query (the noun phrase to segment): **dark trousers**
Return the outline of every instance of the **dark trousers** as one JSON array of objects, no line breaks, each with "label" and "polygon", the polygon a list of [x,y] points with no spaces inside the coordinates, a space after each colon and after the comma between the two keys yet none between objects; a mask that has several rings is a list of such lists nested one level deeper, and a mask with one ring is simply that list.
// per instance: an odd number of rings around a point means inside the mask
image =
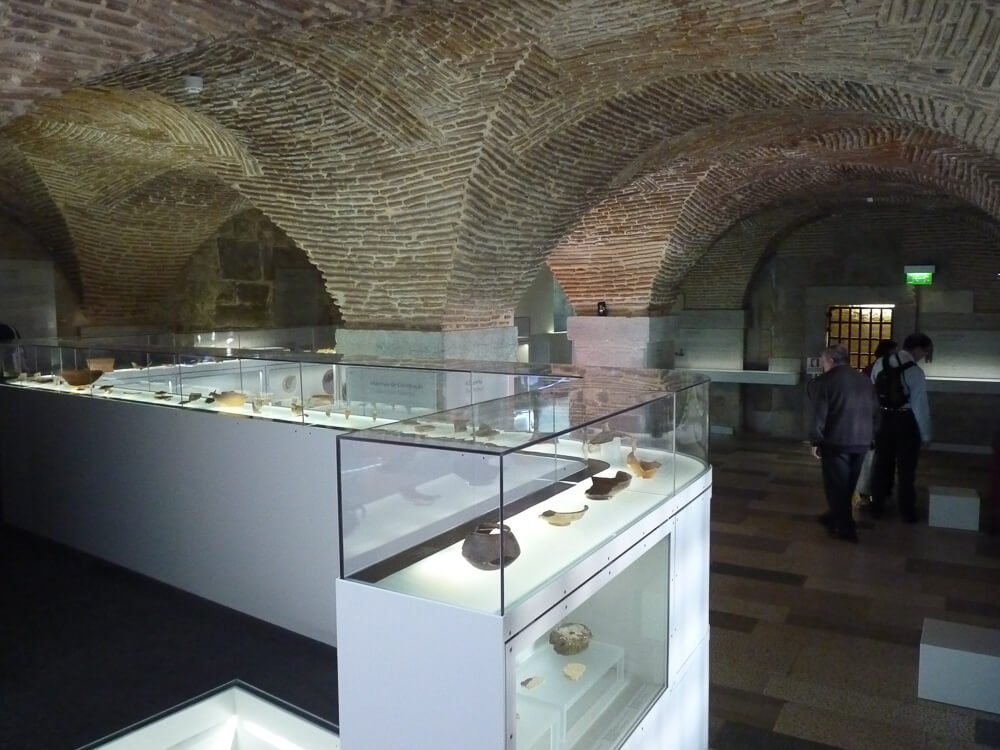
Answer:
[{"label": "dark trousers", "polygon": [[826,497],[834,527],[838,531],[852,531],[855,526],[853,519],[851,503],[865,456],[865,452],[850,452],[834,450],[828,447],[821,447],[821,465]]},{"label": "dark trousers", "polygon": [[875,456],[872,478],[872,510],[876,516],[884,512],[885,503],[892,489],[894,475],[898,473],[897,491],[900,514],[905,518],[913,518],[916,512],[915,477],[921,443],[919,428],[912,411],[882,412],[882,423],[875,440]]}]

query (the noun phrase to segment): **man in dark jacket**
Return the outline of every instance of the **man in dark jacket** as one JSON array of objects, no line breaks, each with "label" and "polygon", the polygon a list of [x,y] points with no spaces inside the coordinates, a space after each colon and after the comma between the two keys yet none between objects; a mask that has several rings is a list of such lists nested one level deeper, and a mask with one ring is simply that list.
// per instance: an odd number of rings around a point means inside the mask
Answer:
[{"label": "man in dark jacket", "polygon": [[852,512],[851,502],[865,456],[872,444],[879,417],[878,400],[871,380],[850,366],[848,349],[840,345],[827,346],[821,356],[821,362],[824,372],[816,381],[814,422],[810,437],[813,447],[813,455],[821,460],[824,487],[829,511],[819,516],[819,520],[834,537],[856,543],[857,537]]}]

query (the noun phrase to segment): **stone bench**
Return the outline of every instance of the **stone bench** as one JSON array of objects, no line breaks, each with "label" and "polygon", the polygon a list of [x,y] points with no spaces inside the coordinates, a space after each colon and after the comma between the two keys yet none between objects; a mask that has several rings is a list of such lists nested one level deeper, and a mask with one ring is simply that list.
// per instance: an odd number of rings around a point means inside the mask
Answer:
[{"label": "stone bench", "polygon": [[980,519],[980,499],[978,493],[974,490],[966,488],[931,486],[929,490],[929,503],[928,526],[978,531]]},{"label": "stone bench", "polygon": [[949,704],[1000,714],[1000,630],[996,630],[946,621],[924,618],[919,654],[918,697]]}]

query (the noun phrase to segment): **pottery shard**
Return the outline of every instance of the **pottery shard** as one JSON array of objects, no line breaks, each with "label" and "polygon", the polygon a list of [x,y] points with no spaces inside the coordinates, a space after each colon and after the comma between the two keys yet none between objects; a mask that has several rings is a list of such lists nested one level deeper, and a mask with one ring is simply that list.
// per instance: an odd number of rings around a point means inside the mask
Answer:
[{"label": "pottery shard", "polygon": [[579,623],[568,623],[555,628],[549,635],[549,641],[558,655],[575,655],[587,649],[592,638],[592,632],[587,626]]},{"label": "pottery shard", "polygon": [[570,663],[563,668],[563,672],[567,678],[573,681],[577,681],[582,678],[586,670],[586,665],[579,663]]},{"label": "pottery shard", "polygon": [[521,681],[521,686],[528,690],[533,690],[542,685],[544,681],[544,678],[539,676],[532,676]]}]

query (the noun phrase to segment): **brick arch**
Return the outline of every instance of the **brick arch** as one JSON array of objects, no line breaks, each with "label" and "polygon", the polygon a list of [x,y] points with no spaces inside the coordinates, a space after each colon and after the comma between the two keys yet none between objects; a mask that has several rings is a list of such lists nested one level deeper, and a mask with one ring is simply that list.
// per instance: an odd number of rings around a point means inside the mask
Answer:
[{"label": "brick arch", "polygon": [[235,187],[240,181],[260,174],[261,168],[242,142],[209,119],[152,93],[84,88],[43,103],[36,111],[13,122],[4,132],[45,187],[66,226],[82,292],[84,320],[93,324],[113,322],[144,322],[192,252],[231,215],[250,204]]},{"label": "brick arch", "polygon": [[[952,11],[979,10],[971,25],[982,30],[995,20],[995,11],[972,2],[955,2],[943,13],[901,12],[898,0],[814,4],[805,15],[795,3],[773,7],[709,0],[694,3],[558,1],[501,0],[488,4],[440,3],[405,19],[347,26],[329,23],[263,36],[232,38],[133,66],[100,79],[103,85],[148,90],[186,105],[245,141],[262,174],[239,180],[239,190],[289,232],[326,274],[327,284],[351,323],[397,327],[466,327],[507,321],[526,279],[583,212],[607,194],[608,185],[628,185],[651,157],[657,168],[665,162],[656,148],[698,128],[764,109],[867,112],[922,124],[995,155],[1000,131],[992,112],[997,87],[974,44],[966,47]],[[193,69],[204,74],[209,89],[196,99],[178,92],[179,76]]]},{"label": "brick arch", "polygon": [[415,5],[414,0],[302,0],[291,2],[279,0],[188,0],[170,3],[141,0],[115,0],[107,2],[63,2],[44,5],[37,0],[7,0],[0,8],[0,81],[0,124],[31,110],[34,103],[107,72],[155,55],[168,55],[205,42],[238,34],[271,32],[284,27],[303,28],[340,19],[380,16]]},{"label": "brick arch", "polygon": [[12,139],[0,132],[0,210],[6,211],[47,246],[52,254],[52,258],[71,289],[78,299],[82,295],[82,286],[71,232],[60,209],[56,204],[51,193],[33,165]]},{"label": "brick arch", "polygon": [[963,201],[914,184],[860,184],[848,195],[842,187],[814,194],[805,199],[766,208],[756,213],[742,217],[717,239],[698,265],[686,277],[681,288],[685,309],[744,309],[753,279],[786,238],[811,225],[846,213],[877,210],[894,210],[911,217],[946,214],[953,221],[989,235],[1000,251],[1000,221]]},{"label": "brick arch", "polygon": [[608,300],[625,314],[648,314],[669,310],[681,280],[724,229],[741,216],[809,189],[842,181],[852,175],[880,175],[928,185],[957,196],[991,214],[1000,217],[1000,162],[952,138],[925,128],[857,113],[797,113],[767,112],[760,119],[738,117],[724,127],[706,129],[687,140],[685,155],[657,171],[638,176],[587,214],[551,255],[548,263],[577,309],[590,310],[598,299]]}]

